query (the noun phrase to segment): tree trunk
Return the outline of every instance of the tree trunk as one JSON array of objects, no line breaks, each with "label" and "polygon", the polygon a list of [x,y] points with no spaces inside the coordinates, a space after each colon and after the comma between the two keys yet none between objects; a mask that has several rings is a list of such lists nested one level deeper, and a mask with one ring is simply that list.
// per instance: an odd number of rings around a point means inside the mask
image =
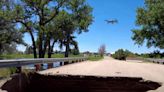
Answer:
[{"label": "tree trunk", "polygon": [[[39,58],[44,58],[43,55],[43,37],[44,35],[42,30],[40,30],[38,40],[39,38],[39,41],[38,46],[39,44],[38,48],[39,52],[38,50],[39,54]],[[44,69],[43,68],[43,64],[38,64],[39,68],[40,69],[36,69],[36,71]]]},{"label": "tree trunk", "polygon": [[39,45],[38,43],[39,47],[39,58],[42,58],[43,51],[43,47],[42,49],[43,45],[42,47],[43,43],[43,38],[42,40],[43,34],[41,33],[43,32],[39,33]]},{"label": "tree trunk", "polygon": [[[48,42],[48,58],[51,58],[51,53],[52,55],[51,49],[54,49],[52,48],[51,48],[50,39]],[[51,68],[53,68],[53,63],[48,63],[48,69]]]},{"label": "tree trunk", "polygon": [[45,40],[43,49],[42,58],[44,58],[46,53],[47,45],[48,41],[46,40]]},{"label": "tree trunk", "polygon": [[70,34],[69,33],[65,34],[67,35],[66,38],[67,36],[66,42],[65,46],[66,45],[65,53],[65,57],[68,57],[69,55],[69,42]]},{"label": "tree trunk", "polygon": [[33,50],[34,59],[35,58],[37,58],[36,46],[34,37],[32,33],[33,32],[29,32],[32,40]]},{"label": "tree trunk", "polygon": [[66,47],[65,52],[65,57],[68,57],[69,55],[69,49],[70,39],[70,35],[69,31],[66,35],[66,45],[65,43]]},{"label": "tree trunk", "polygon": [[51,58],[52,52],[52,50],[50,49],[54,49],[50,47],[52,46],[50,46],[50,42],[49,41],[48,48],[48,58]]},{"label": "tree trunk", "polygon": [[65,57],[68,57],[69,55],[69,43],[67,41],[66,46],[65,53]]},{"label": "tree trunk", "polygon": [[[34,37],[31,31],[30,33],[33,45],[33,52],[34,58],[37,58],[36,46]],[[36,64],[35,66],[35,70],[38,71],[39,71],[41,67],[40,64]]]},{"label": "tree trunk", "polygon": [[0,44],[0,55],[1,55],[3,51],[2,50],[2,44]]},{"label": "tree trunk", "polygon": [[[51,45],[49,40],[48,49],[48,58],[51,58],[54,46],[56,41],[53,41],[52,46]],[[49,63],[48,66],[48,68],[53,68],[53,63]]]},{"label": "tree trunk", "polygon": [[40,58],[44,58],[46,53],[47,46],[49,38],[49,37],[48,33],[46,36],[44,26],[41,22],[40,26],[41,24],[41,31],[40,29],[41,32],[39,36],[40,42],[39,46],[40,48],[40,54],[39,52],[40,56],[39,54]]},{"label": "tree trunk", "polygon": [[53,41],[52,46],[51,46],[49,42],[49,48],[51,49],[48,49],[48,58],[51,58],[54,46],[56,41]]}]

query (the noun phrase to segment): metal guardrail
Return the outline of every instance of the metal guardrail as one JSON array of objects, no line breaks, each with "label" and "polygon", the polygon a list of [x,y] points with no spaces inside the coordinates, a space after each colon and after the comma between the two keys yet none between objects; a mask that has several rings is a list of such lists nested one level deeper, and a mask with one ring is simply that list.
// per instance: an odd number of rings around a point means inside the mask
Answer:
[{"label": "metal guardrail", "polygon": [[126,60],[135,60],[148,61],[153,63],[164,64],[164,59],[160,59],[152,58],[146,58],[138,57],[136,58],[126,58]]},{"label": "metal guardrail", "polygon": [[64,62],[66,64],[77,62],[84,61],[88,59],[87,57],[73,57],[71,58],[43,58],[29,59],[19,59],[5,60],[0,60],[0,68],[9,67],[15,67],[19,68],[17,67],[21,68],[21,66],[24,66],[34,64],[32,65],[39,64],[49,63],[60,62]]},{"label": "metal guardrail", "polygon": [[164,64],[164,59],[159,59],[149,58],[145,58],[145,60],[155,63],[162,64]]}]

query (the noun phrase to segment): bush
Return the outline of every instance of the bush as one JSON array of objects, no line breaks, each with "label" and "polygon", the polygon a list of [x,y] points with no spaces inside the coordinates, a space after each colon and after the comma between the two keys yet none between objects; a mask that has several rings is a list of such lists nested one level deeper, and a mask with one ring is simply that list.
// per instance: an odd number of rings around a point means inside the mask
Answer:
[{"label": "bush", "polygon": [[155,51],[151,53],[145,53],[140,55],[141,57],[148,58],[164,58],[164,51],[163,53],[157,50],[158,51]]},{"label": "bush", "polygon": [[10,75],[15,73],[16,72],[16,68],[12,67],[10,68],[1,68],[0,71],[0,78],[4,78],[10,76]]},{"label": "bush", "polygon": [[138,56],[133,53],[127,50],[124,51],[123,49],[119,49],[119,50],[115,52],[112,56],[113,58],[121,60],[126,60],[127,56],[128,57],[134,58]]},{"label": "bush", "polygon": [[11,67],[9,68],[10,74],[12,74],[16,73],[16,68],[15,67]]},{"label": "bush", "polygon": [[126,60],[127,54],[123,49],[119,49],[119,50],[115,52],[116,53],[112,55],[113,58],[121,60]]}]

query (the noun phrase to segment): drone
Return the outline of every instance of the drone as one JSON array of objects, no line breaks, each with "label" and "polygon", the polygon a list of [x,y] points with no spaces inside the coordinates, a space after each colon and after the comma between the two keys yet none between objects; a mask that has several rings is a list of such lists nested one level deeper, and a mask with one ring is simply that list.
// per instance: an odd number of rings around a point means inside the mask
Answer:
[{"label": "drone", "polygon": [[109,24],[113,24],[118,23],[118,20],[114,19],[115,20],[104,20]]}]

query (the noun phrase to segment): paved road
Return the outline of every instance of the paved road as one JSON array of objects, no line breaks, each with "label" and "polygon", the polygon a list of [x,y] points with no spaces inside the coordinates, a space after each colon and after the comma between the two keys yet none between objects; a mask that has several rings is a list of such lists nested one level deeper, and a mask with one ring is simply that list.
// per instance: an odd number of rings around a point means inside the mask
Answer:
[{"label": "paved road", "polygon": [[164,65],[149,63],[145,63],[138,61],[130,61],[126,62],[124,61],[116,60],[110,57],[105,57],[104,59],[98,62],[88,62],[90,61],[84,62],[73,64],[68,65],[60,67],[47,70],[39,72],[42,74],[48,74],[52,75],[57,74],[61,74],[78,75],[85,75],[108,76],[113,76],[134,77],[141,77],[145,79],[145,80],[149,80],[162,83],[163,85],[163,86],[154,91],[149,91],[152,92],[164,92]]}]

